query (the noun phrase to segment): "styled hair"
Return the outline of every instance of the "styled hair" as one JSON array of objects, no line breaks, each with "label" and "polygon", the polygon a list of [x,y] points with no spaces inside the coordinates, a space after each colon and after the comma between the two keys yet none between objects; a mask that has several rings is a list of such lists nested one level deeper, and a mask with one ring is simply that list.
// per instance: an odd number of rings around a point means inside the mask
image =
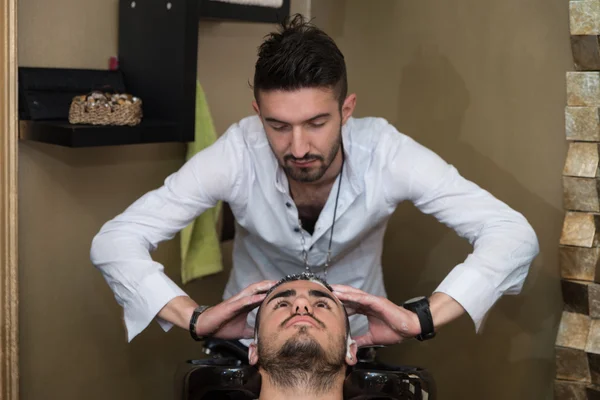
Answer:
[{"label": "styled hair", "polygon": [[259,91],[279,90],[290,91],[306,88],[321,88],[325,87],[333,89],[341,107],[347,95],[347,74],[344,56],[330,36],[304,19],[300,13],[286,18],[281,24],[279,30],[269,34],[259,48],[255,70],[253,90],[256,101],[259,102]]},{"label": "styled hair", "polygon": [[[282,279],[272,286],[266,294],[265,299],[278,287],[285,283],[301,280],[310,281],[316,282],[321,284],[326,287],[329,291],[333,292],[333,288],[322,278],[312,273],[303,272],[299,274],[294,274],[288,275]],[[255,339],[258,335],[260,322],[260,312],[262,308],[262,303],[258,309],[255,322]],[[342,305],[346,319],[346,336],[349,337],[350,333],[350,326],[349,317],[346,310],[344,306]]]}]

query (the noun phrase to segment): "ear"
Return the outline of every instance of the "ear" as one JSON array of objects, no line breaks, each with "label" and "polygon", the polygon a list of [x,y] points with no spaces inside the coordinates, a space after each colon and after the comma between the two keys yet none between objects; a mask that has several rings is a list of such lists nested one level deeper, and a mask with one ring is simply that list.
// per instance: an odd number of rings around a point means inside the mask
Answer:
[{"label": "ear", "polygon": [[356,342],[349,336],[347,340],[347,342],[346,363],[351,366],[355,365],[357,362],[357,352],[358,348]]},{"label": "ear", "polygon": [[257,115],[261,116],[260,115],[260,111],[259,106],[256,100],[253,100],[252,102],[252,106]]},{"label": "ear", "polygon": [[356,105],[356,94],[352,93],[353,94],[348,95],[345,100],[342,106],[342,124],[345,124],[347,121],[352,115]]},{"label": "ear", "polygon": [[248,356],[249,360],[249,364],[253,366],[258,362],[258,353],[256,340],[254,340],[249,346],[249,351]]}]

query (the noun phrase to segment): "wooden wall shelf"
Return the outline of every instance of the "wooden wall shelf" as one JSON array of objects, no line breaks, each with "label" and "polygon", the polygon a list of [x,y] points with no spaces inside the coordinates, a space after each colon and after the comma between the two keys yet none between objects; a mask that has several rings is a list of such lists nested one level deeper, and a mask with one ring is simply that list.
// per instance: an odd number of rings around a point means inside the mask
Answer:
[{"label": "wooden wall shelf", "polygon": [[76,148],[81,147],[88,147],[122,145],[170,142],[180,142],[173,134],[177,127],[176,123],[165,121],[154,121],[145,119],[138,126],[104,126],[82,125],[73,125],[63,121],[36,121],[26,120],[20,121],[20,139]]}]

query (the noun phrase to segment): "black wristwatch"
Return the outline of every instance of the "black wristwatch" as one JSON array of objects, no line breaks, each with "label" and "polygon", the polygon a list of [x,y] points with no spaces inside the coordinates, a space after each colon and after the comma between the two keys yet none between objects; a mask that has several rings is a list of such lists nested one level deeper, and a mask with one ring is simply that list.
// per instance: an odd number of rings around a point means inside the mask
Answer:
[{"label": "black wristwatch", "polygon": [[211,306],[202,305],[204,306],[200,306],[195,309],[190,320],[189,329],[191,335],[193,339],[197,341],[201,341],[205,340],[205,336],[198,336],[196,333],[196,323],[199,316]]},{"label": "black wristwatch", "polygon": [[436,335],[433,322],[428,299],[425,297],[418,297],[408,300],[403,304],[404,308],[417,314],[420,323],[421,329],[421,334],[417,335],[416,338],[421,341],[432,339]]}]

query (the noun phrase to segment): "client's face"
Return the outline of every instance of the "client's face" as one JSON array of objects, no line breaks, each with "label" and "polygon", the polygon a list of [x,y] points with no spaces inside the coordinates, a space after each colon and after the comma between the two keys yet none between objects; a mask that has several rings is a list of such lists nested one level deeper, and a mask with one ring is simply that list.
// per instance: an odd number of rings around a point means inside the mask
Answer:
[{"label": "client's face", "polygon": [[253,364],[259,363],[263,369],[280,369],[293,364],[301,370],[321,369],[333,372],[341,369],[346,364],[355,364],[355,345],[348,352],[346,328],[347,320],[342,304],[327,288],[317,282],[298,280],[279,285],[262,303],[259,315],[258,343],[251,346],[250,361]]}]

